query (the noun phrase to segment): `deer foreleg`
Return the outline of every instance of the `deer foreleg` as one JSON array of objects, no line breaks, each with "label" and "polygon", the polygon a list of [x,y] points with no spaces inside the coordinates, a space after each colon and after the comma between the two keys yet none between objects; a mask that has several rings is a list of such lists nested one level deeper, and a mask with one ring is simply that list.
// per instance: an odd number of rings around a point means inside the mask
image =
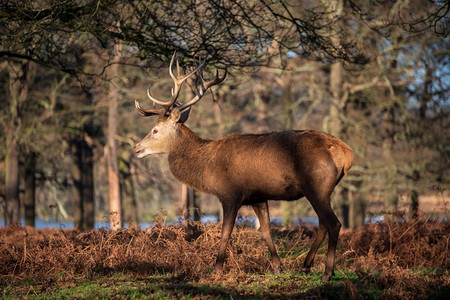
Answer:
[{"label": "deer foreleg", "polygon": [[271,237],[270,228],[270,223],[268,206],[268,202],[266,200],[265,202],[253,204],[252,206],[257,216],[259,221],[262,234],[265,240],[268,245],[271,255],[272,259],[272,266],[274,273],[279,274],[283,270],[281,262]]},{"label": "deer foreleg", "polygon": [[223,219],[221,237],[218,254],[215,265],[213,271],[214,274],[218,274],[222,271],[223,265],[225,258],[226,250],[229,238],[230,238],[234,225],[238,209],[237,207],[223,205]]},{"label": "deer foreleg", "polygon": [[318,232],[314,240],[306,258],[301,269],[301,271],[308,273],[314,262],[314,259],[320,245],[324,239],[327,231],[326,228],[320,220],[319,221],[319,227]]}]

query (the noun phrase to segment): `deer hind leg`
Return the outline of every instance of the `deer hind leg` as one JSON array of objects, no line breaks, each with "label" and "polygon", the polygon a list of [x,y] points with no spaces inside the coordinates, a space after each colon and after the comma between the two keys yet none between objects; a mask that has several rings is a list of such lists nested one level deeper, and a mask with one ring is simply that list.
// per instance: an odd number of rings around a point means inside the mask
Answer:
[{"label": "deer hind leg", "polygon": [[[325,264],[325,271],[321,279],[324,281],[329,281],[334,271],[335,257],[339,234],[341,224],[331,208],[329,195],[327,198],[322,201],[310,201],[319,218],[319,231],[318,235],[313,243],[313,246],[305,261],[305,264],[307,267],[309,262],[308,257],[312,263],[319,244],[321,243],[317,241],[320,237],[323,241],[325,229],[328,234],[328,243],[327,258]],[[314,250],[313,254],[311,252]]]},{"label": "deer hind leg", "polygon": [[329,281],[331,277],[334,273],[334,268],[336,252],[337,245],[339,236],[339,232],[341,227],[341,224],[337,217],[332,210],[329,205],[325,213],[325,217],[324,217],[326,221],[325,226],[327,227],[328,235],[328,245],[327,258],[325,267],[325,271],[321,279],[324,281]]},{"label": "deer hind leg", "polygon": [[253,204],[252,206],[257,216],[259,221],[262,234],[265,240],[268,245],[271,255],[272,261],[272,267],[275,274],[279,274],[283,269],[281,262],[271,237],[270,228],[270,223],[268,206],[268,202],[266,200],[265,202]]},{"label": "deer hind leg", "polygon": [[216,262],[214,266],[213,273],[218,274],[222,272],[228,241],[231,235],[234,226],[235,220],[237,215],[238,207],[234,207],[233,205],[223,205],[227,202],[222,202],[223,212],[223,221],[222,225],[221,238],[217,257]]}]

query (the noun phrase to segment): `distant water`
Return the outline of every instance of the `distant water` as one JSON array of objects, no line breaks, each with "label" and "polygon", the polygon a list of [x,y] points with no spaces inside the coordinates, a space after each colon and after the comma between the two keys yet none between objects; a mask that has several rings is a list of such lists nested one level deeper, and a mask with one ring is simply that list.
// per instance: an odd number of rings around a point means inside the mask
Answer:
[{"label": "distant water", "polygon": [[[74,229],[74,222],[68,221],[44,220],[46,219],[35,218],[35,228],[39,229],[43,229],[47,228],[52,229]],[[254,227],[256,222],[256,218],[252,217],[239,217],[235,220],[237,225],[246,225]],[[294,224],[298,224],[300,223],[318,226],[318,218],[294,218]],[[201,216],[201,222],[206,223],[215,223],[219,220],[217,216]],[[103,228],[107,229],[111,228],[108,222],[95,222],[94,227],[97,229]],[[150,227],[154,223],[150,222],[139,222],[139,228],[144,229]],[[282,218],[271,218],[271,223],[278,225],[282,225]],[[182,218],[178,218],[173,222],[167,222],[167,224],[171,224],[182,221]],[[5,223],[3,219],[0,219],[0,226],[4,227]],[[25,221],[23,218],[20,225],[25,226]],[[127,228],[127,224],[124,224],[124,227]]]},{"label": "distant water", "polygon": [[[69,221],[46,220],[38,218],[35,221],[35,228],[39,229],[43,229],[47,228],[52,229],[74,229],[74,222]],[[301,218],[294,218],[293,222],[294,225],[301,224],[318,226],[318,218],[310,217],[305,217]],[[236,225],[241,226],[245,225],[252,227],[256,226],[256,217],[238,217],[236,220]],[[373,216],[369,218],[365,218],[364,223],[381,223],[385,221],[384,216]],[[201,216],[201,222],[206,223],[215,223],[219,220],[217,216]],[[111,225],[107,222],[95,222],[94,227],[98,229],[102,228],[109,229]],[[153,222],[140,222],[138,226],[142,229],[152,226]],[[282,224],[282,218],[271,218],[271,223],[281,226]],[[182,222],[183,218],[178,218],[174,221],[165,223],[168,225]],[[449,221],[449,218],[438,218],[434,220],[444,221],[443,222]],[[0,226],[4,228],[5,224],[3,219],[0,219]],[[25,220],[21,219],[21,225],[25,227]],[[125,223],[123,228],[127,228],[127,224]]]}]

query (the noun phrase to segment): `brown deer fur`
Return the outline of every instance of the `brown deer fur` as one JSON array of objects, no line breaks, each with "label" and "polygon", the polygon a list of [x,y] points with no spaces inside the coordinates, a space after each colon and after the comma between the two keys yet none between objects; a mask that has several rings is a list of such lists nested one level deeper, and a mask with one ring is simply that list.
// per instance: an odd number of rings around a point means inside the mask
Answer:
[{"label": "brown deer fur", "polygon": [[180,112],[176,107],[167,118],[161,118],[152,130],[134,149],[139,157],[154,153],[167,153],[171,171],[178,180],[197,190],[216,195],[223,205],[223,214],[222,237],[214,272],[220,272],[223,265],[227,243],[233,227],[238,209],[243,205],[252,205],[260,221],[262,233],[268,244],[272,257],[272,265],[275,272],[279,272],[282,266],[270,236],[269,214],[267,200],[296,200],[304,196],[308,199],[319,217],[319,230],[304,263],[303,271],[309,271],[318,248],[328,232],[329,238],[326,268],[322,279],[326,281],[332,276],[334,265],[336,247],[341,224],[330,207],[330,196],[335,186],[348,171],[352,165],[353,153],[350,147],[338,139],[326,133],[311,130],[272,132],[274,133],[233,135],[216,140],[206,140],[199,137],[183,124],[179,122]]},{"label": "brown deer fur", "polygon": [[339,180],[351,168],[353,155],[349,146],[332,136],[322,132],[309,130],[299,131],[287,131],[258,134],[232,135],[216,140],[206,140],[199,137],[183,124],[179,124],[179,138],[168,154],[168,160],[172,172],[178,180],[199,191],[219,196],[226,196],[232,192],[243,199],[237,205],[248,205],[266,200],[296,200],[304,196],[303,190],[308,189],[308,182],[316,180],[323,181],[329,178],[333,184],[327,188],[332,190]]}]

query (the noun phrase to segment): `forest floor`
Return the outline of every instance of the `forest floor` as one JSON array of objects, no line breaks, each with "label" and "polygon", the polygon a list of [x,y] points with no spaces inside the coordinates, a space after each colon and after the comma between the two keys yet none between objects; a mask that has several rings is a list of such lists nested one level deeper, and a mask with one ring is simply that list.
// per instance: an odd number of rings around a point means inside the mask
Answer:
[{"label": "forest floor", "polygon": [[84,232],[75,230],[37,230],[33,228],[12,227],[0,228],[0,296],[5,299],[68,299],[91,298],[146,299],[238,299],[242,298],[265,299],[450,299],[450,221],[438,222],[423,219],[399,220],[366,225],[355,231],[343,231],[340,235],[335,274],[330,282],[324,283],[319,280],[324,267],[326,243],[319,250],[315,264],[310,274],[298,272],[316,233],[316,228],[303,226],[287,229],[276,227],[272,228],[272,234],[284,266],[284,272],[280,275],[272,275],[267,247],[259,232],[246,226],[239,226],[234,230],[227,253],[228,258],[223,273],[218,276],[211,273],[220,238],[220,224],[192,223],[187,232],[181,224],[165,225],[162,219],[146,230],[128,229],[115,232],[103,229]]}]

